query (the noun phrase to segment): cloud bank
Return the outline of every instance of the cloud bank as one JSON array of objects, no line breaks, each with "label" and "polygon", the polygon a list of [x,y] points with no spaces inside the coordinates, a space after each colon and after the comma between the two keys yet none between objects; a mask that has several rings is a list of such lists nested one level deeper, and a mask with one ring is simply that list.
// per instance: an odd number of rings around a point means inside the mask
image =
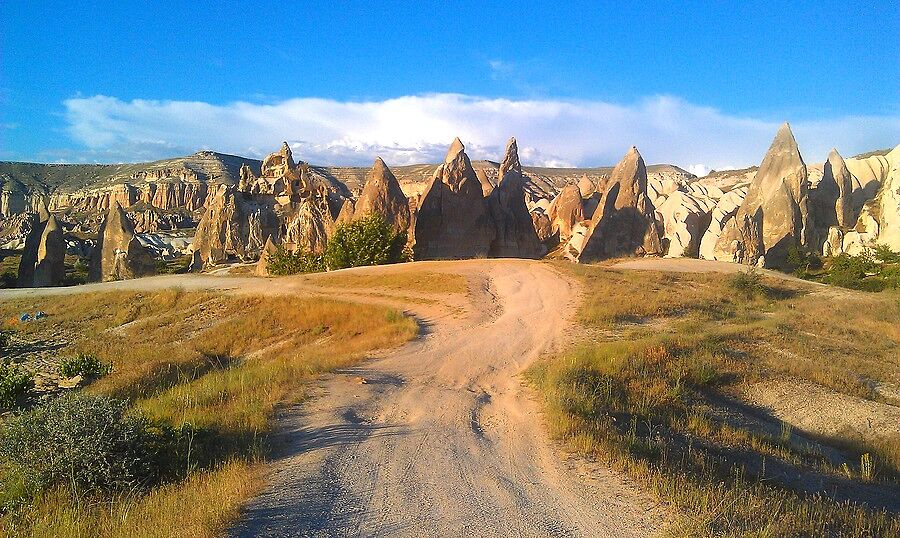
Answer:
[{"label": "cloud bank", "polygon": [[[522,164],[540,166],[601,166],[616,163],[632,144],[637,146],[648,163],[673,163],[700,174],[710,169],[746,166],[759,163],[778,127],[779,121],[734,116],[672,96],[654,96],[626,105],[598,101],[546,99],[520,100],[449,94],[426,94],[375,101],[341,101],[319,98],[296,98],[269,104],[236,102],[220,105],[194,101],[123,100],[101,95],[64,101],[68,133],[93,157],[109,161],[131,161],[169,157],[205,149],[260,158],[277,149],[283,139],[290,143],[296,157],[317,164],[344,165],[368,165],[379,154],[391,165],[440,161],[454,136],[461,137],[471,158],[499,160],[509,135],[518,139]],[[832,145],[847,156],[900,143],[900,116],[849,116],[791,123],[806,161],[823,161]]]}]

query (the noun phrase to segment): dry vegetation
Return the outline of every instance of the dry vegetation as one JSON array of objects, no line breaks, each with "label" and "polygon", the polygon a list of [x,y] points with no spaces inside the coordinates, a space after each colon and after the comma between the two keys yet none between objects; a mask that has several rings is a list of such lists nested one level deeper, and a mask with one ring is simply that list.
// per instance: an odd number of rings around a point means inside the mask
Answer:
[{"label": "dry vegetation", "polygon": [[[13,536],[214,536],[236,515],[240,503],[260,486],[259,459],[266,455],[265,433],[276,405],[303,398],[303,381],[316,374],[350,364],[371,350],[393,346],[412,338],[418,330],[414,321],[386,308],[320,299],[289,297],[264,298],[191,293],[173,290],[154,293],[94,293],[11,302],[0,307],[4,320],[21,311],[43,310],[50,315],[39,323],[23,324],[19,329],[21,338],[39,341],[45,334],[69,334],[72,342],[60,354],[89,353],[112,365],[112,371],[83,390],[124,398],[160,426],[173,428],[189,436],[182,478],[144,494],[126,495],[113,499],[105,497],[74,497],[66,491],[50,492],[21,505],[0,517],[0,533]],[[7,499],[16,492],[2,491],[0,496]]]},{"label": "dry vegetation", "polygon": [[585,293],[579,316],[588,336],[586,342],[557,358],[535,365],[527,376],[544,396],[551,432],[579,452],[597,457],[624,471],[676,506],[680,517],[669,531],[678,535],[841,535],[864,536],[898,535],[897,496],[900,492],[900,437],[860,437],[852,433],[833,440],[812,436],[735,400],[744,384],[772,379],[797,378],[813,381],[836,391],[871,399],[884,399],[870,389],[872,380],[896,384],[900,365],[900,295],[895,293],[867,294],[816,289],[804,285],[761,280],[758,276],[614,271],[607,268],[577,266],[571,269],[583,280]]},{"label": "dry vegetation", "polygon": [[380,274],[335,273],[327,274],[317,278],[315,282],[324,286],[352,288],[384,288],[394,290],[433,294],[461,294],[466,292],[468,287],[466,278],[460,275],[448,273],[428,271],[417,271],[415,272],[387,272]]}]

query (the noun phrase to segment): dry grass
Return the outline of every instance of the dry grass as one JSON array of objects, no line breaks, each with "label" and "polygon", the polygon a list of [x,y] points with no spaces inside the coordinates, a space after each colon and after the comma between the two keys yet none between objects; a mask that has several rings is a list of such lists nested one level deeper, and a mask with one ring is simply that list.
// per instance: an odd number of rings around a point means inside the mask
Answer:
[{"label": "dry grass", "polygon": [[[577,451],[605,461],[628,474],[679,508],[680,517],[670,532],[679,535],[846,535],[855,536],[896,535],[900,530],[900,519],[865,504],[896,490],[900,467],[900,440],[838,439],[852,456],[866,451],[874,456],[878,476],[871,484],[862,480],[859,463],[841,468],[815,446],[793,440],[789,428],[779,436],[737,423],[720,414],[707,397],[723,389],[749,381],[787,374],[813,380],[840,391],[874,397],[857,372],[883,381],[897,372],[897,294],[854,297],[855,304],[823,308],[824,298],[792,284],[765,282],[752,294],[735,293],[729,277],[713,274],[666,274],[651,272],[626,272],[580,265],[572,269],[585,281],[585,296],[579,316],[591,340],[553,360],[536,364],[526,375],[544,398],[551,433]],[[832,496],[811,496],[795,487],[798,474],[831,484]],[[843,355],[841,359],[824,365],[817,358]],[[811,338],[813,330],[829,335],[832,340]],[[772,351],[772,347],[796,356],[790,360]]]},{"label": "dry grass", "polygon": [[403,291],[437,294],[461,294],[466,293],[468,286],[466,278],[460,275],[442,272],[426,271],[418,271],[414,272],[386,272],[379,274],[334,273],[316,277],[314,281],[322,286],[353,288],[384,288]]},{"label": "dry grass", "polygon": [[729,276],[718,274],[663,273],[644,271],[619,271],[587,266],[576,266],[572,269],[585,283],[586,294],[578,317],[588,327],[618,337],[623,333],[636,337],[663,332],[669,334],[703,334],[718,337],[729,350],[749,356],[747,375],[763,370],[806,379],[843,393],[871,399],[879,398],[872,388],[872,380],[900,385],[900,293],[889,291],[878,293],[841,292],[838,297],[795,282],[768,282],[767,293],[750,299],[739,296],[729,285]]},{"label": "dry grass", "polygon": [[1,306],[3,314],[41,309],[51,315],[43,321],[22,326],[23,337],[39,339],[44,335],[65,332],[74,338],[62,354],[77,351],[93,354],[113,364],[112,372],[85,390],[128,398],[142,412],[157,423],[190,431],[193,447],[184,460],[187,478],[132,498],[97,500],[74,499],[63,492],[47,495],[0,518],[0,529],[13,536],[214,536],[236,515],[237,507],[260,485],[256,462],[266,454],[265,438],[275,406],[302,398],[303,382],[316,374],[350,364],[371,350],[394,346],[416,336],[416,322],[395,311],[377,306],[310,298],[226,296],[175,290],[157,293],[99,293],[15,302]]},{"label": "dry grass", "polygon": [[0,517],[0,530],[5,536],[90,537],[124,538],[129,537],[218,537],[237,516],[242,502],[259,490],[262,484],[261,466],[238,460],[227,462],[212,470],[195,472],[185,481],[160,487],[145,495],[112,499],[74,499],[65,491],[53,492],[35,501],[25,524]]}]

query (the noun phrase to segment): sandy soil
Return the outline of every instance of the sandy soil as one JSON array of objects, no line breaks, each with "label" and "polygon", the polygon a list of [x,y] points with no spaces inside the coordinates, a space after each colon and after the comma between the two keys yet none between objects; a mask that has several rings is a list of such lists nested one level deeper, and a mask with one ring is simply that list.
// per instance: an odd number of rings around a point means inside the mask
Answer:
[{"label": "sandy soil", "polygon": [[900,407],[843,394],[818,385],[800,380],[775,380],[753,384],[743,392],[742,399],[766,410],[779,419],[805,431],[824,436],[833,436],[850,430],[865,438],[895,435],[900,435]]},{"label": "sandy soil", "polygon": [[662,528],[668,513],[623,477],[604,468],[564,454],[548,440],[536,402],[518,375],[533,361],[566,345],[572,338],[571,318],[577,305],[578,285],[546,263],[516,260],[475,260],[455,262],[428,262],[349,270],[355,272],[438,271],[465,275],[470,283],[470,297],[408,302],[413,293],[383,290],[324,289],[315,285],[315,277],[268,279],[211,275],[175,275],[62,289],[0,291],[0,300],[17,296],[82,292],[116,289],[151,290],[178,287],[189,289],[215,289],[239,293],[293,293],[335,295],[352,300],[399,305],[419,320],[422,336],[402,348],[373,357],[357,367],[324,377],[316,387],[317,397],[304,404],[284,409],[276,419],[276,454],[265,491],[248,504],[232,536],[648,536]]}]

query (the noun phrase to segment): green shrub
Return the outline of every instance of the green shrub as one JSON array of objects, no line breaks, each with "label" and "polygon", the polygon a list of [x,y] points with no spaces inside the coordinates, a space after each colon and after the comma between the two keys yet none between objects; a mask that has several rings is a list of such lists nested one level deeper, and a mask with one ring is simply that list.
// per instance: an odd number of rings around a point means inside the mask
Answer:
[{"label": "green shrub", "polygon": [[821,258],[815,253],[803,248],[796,246],[791,246],[788,250],[786,258],[786,269],[799,275],[812,271],[821,269],[823,265]]},{"label": "green shrub", "polygon": [[95,491],[130,491],[144,488],[157,482],[161,475],[159,454],[164,440],[161,431],[153,428],[147,420],[128,411],[127,402],[106,397],[71,393],[44,404],[11,419],[0,433],[0,463],[21,479],[31,494],[58,486],[68,486],[77,494]]},{"label": "green shrub", "polygon": [[294,253],[288,251],[281,247],[275,252],[267,255],[267,264],[268,273],[272,275],[289,275],[301,273],[305,273],[320,272],[325,270],[324,256],[302,251]]},{"label": "green shrub", "polygon": [[857,290],[878,292],[887,289],[900,289],[900,253],[893,252],[887,245],[879,245],[874,248],[865,250],[858,255],[841,254],[831,259],[825,268],[821,281],[830,284]]},{"label": "green shrub", "polygon": [[111,371],[111,365],[103,363],[97,356],[82,354],[80,353],[74,357],[61,359],[58,369],[60,375],[67,378],[79,375],[86,377],[101,377],[107,374]]},{"label": "green shrub", "polygon": [[79,257],[73,265],[71,270],[67,270],[64,276],[62,283],[65,286],[81,285],[88,282],[89,274],[88,276],[89,267],[85,260]]},{"label": "green shrub", "polygon": [[0,352],[4,351],[9,345],[11,340],[11,335],[10,331],[6,331],[0,330]]},{"label": "green shrub", "polygon": [[766,295],[767,290],[762,281],[762,275],[756,267],[751,267],[746,270],[735,273],[728,278],[728,286],[740,296],[746,299],[753,299],[760,296]]},{"label": "green shrub", "polygon": [[878,279],[869,279],[868,277],[878,275],[881,271],[881,265],[873,259],[870,253],[867,251],[860,255],[853,256],[846,254],[842,254],[833,258],[828,269],[828,274],[824,277],[823,281],[830,284],[848,288],[866,291],[880,291],[883,287],[883,283]]},{"label": "green shrub", "polygon": [[378,265],[406,261],[410,258],[405,250],[407,239],[406,233],[395,233],[390,225],[379,214],[371,214],[362,218],[339,226],[328,243],[325,254],[325,265],[330,270],[361,266]]},{"label": "green shrub", "polygon": [[871,255],[876,260],[884,264],[900,264],[900,253],[895,252],[887,245],[882,244],[876,246],[872,251]]},{"label": "green shrub", "polygon": [[23,371],[18,367],[6,363],[0,362],[0,407],[12,407],[18,398],[26,393],[34,387],[34,382],[32,376]]}]

